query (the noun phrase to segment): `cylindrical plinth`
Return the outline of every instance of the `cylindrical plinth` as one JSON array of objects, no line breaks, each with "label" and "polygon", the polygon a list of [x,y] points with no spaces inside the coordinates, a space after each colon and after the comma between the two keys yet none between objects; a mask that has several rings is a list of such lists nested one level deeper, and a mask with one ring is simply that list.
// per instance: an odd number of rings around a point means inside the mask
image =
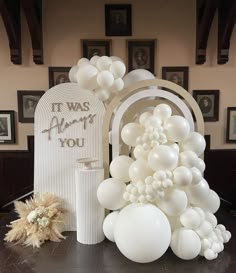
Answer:
[{"label": "cylindrical plinth", "polygon": [[104,169],[76,169],[75,173],[76,175],[76,204],[77,226],[77,241],[84,244],[95,244],[100,242],[104,240],[103,226],[103,222],[105,215],[105,211],[103,207],[99,203],[97,197],[97,189],[100,183],[100,182],[104,180]]}]

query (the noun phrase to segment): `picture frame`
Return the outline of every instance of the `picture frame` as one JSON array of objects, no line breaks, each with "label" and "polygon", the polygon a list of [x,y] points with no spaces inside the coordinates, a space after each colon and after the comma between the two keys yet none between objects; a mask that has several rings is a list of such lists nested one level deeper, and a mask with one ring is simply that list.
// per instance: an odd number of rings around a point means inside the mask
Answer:
[{"label": "picture frame", "polygon": [[46,91],[38,90],[18,90],[17,92],[18,110],[19,122],[24,123],[34,123],[34,113],[38,102],[42,96],[45,92]]},{"label": "picture frame", "polygon": [[13,144],[16,142],[15,131],[15,111],[11,110],[0,110],[0,144]]},{"label": "picture frame", "polygon": [[92,39],[83,39],[81,40],[82,56],[85,58],[91,59],[94,56],[110,56],[111,54],[111,46],[112,40],[108,39],[100,39],[96,40]]},{"label": "picture frame", "polygon": [[127,58],[128,62],[127,66],[129,71],[137,69],[145,69],[149,71],[154,74],[155,74],[155,70],[156,46],[156,39],[143,39],[141,40],[126,40],[127,48]]},{"label": "picture frame", "polygon": [[69,72],[71,68],[72,67],[50,67],[48,68],[49,78],[49,88],[50,88],[56,85],[63,83],[69,82]]},{"label": "picture frame", "polygon": [[226,136],[226,142],[229,143],[236,143],[236,107],[228,107],[227,110],[227,119]]},{"label": "picture frame", "polygon": [[208,121],[210,122],[219,120],[219,90],[193,90],[193,96],[196,101],[201,109],[204,121]]},{"label": "picture frame", "polygon": [[175,83],[179,85],[188,91],[189,72],[189,67],[185,66],[166,66],[162,67],[162,79],[164,79]]},{"label": "picture frame", "polygon": [[108,36],[131,36],[132,34],[132,19],[131,4],[105,4],[105,35]]}]

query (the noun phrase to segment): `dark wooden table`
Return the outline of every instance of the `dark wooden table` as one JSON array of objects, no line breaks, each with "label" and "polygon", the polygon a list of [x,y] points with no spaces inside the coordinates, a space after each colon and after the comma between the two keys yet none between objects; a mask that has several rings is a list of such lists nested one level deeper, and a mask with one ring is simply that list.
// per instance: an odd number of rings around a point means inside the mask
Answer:
[{"label": "dark wooden table", "polygon": [[217,213],[218,222],[224,224],[228,230],[230,230],[233,235],[230,242],[226,244],[224,251],[220,254],[216,260],[208,261],[201,257],[198,257],[190,261],[185,261],[178,258],[174,255],[170,249],[159,259],[152,263],[144,264],[134,263],[123,256],[119,251],[115,244],[106,240],[100,244],[94,245],[83,245],[77,242],[75,232],[66,232],[67,239],[59,243],[47,242],[39,249],[34,249],[30,247],[12,246],[3,241],[4,236],[8,229],[6,225],[14,218],[14,214],[8,214],[0,218],[0,273],[92,273],[94,272],[99,273],[167,273],[236,273],[236,235],[234,236],[236,229],[236,218],[224,209],[220,209]]}]

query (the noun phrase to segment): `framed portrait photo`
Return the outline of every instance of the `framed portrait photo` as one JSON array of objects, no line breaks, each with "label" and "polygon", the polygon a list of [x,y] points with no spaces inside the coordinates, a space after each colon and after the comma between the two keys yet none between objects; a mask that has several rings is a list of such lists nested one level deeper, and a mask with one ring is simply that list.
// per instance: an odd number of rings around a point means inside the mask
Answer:
[{"label": "framed portrait photo", "polygon": [[193,96],[196,101],[201,109],[204,121],[218,121],[219,119],[219,90],[193,90]]},{"label": "framed portrait photo", "polygon": [[82,56],[85,58],[91,59],[94,56],[110,56],[111,52],[111,40],[107,39],[100,40],[84,39],[83,39],[81,40]]},{"label": "framed portrait photo", "polygon": [[228,107],[227,110],[227,120],[226,137],[226,142],[229,143],[236,143],[236,107]]},{"label": "framed portrait photo", "polygon": [[19,122],[26,123],[34,123],[34,113],[38,102],[42,96],[45,92],[40,90],[41,91],[28,91],[18,90],[17,92],[18,108],[19,118]]},{"label": "framed portrait photo", "polygon": [[0,144],[14,144],[15,142],[15,112],[11,110],[1,110],[0,113]]},{"label": "framed portrait photo", "polygon": [[128,40],[126,41],[127,45],[127,56],[128,64],[127,66],[129,71],[136,69],[144,69],[148,70],[152,73],[155,74],[155,61],[156,55],[155,57],[156,45],[156,40],[154,39],[144,39],[142,40]]},{"label": "framed portrait photo", "polygon": [[175,83],[179,85],[188,91],[188,84],[189,72],[189,68],[185,66],[178,67],[172,66],[170,67],[162,67],[162,79],[164,79]]},{"label": "framed portrait photo", "polygon": [[48,68],[49,76],[49,88],[50,88],[56,85],[63,83],[69,82],[69,72],[71,68],[72,67],[50,67]]},{"label": "framed portrait photo", "polygon": [[122,5],[114,4],[106,4],[105,7],[105,32],[106,36],[131,36],[132,34],[132,20],[131,5],[129,4],[120,4]]}]

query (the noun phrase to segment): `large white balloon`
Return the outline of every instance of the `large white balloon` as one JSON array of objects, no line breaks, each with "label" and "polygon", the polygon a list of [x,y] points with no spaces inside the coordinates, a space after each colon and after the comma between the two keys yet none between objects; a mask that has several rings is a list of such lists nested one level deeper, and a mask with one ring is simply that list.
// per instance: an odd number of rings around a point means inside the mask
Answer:
[{"label": "large white balloon", "polygon": [[160,145],[152,149],[148,156],[148,163],[150,167],[154,170],[167,169],[172,170],[175,168],[176,168],[178,161],[178,153],[173,149],[168,146],[164,145]]},{"label": "large white balloon", "polygon": [[126,182],[130,181],[129,173],[129,169],[134,160],[128,156],[124,155],[120,155],[122,156],[118,156],[113,159],[110,165],[110,173],[112,177],[120,180],[124,182]]},{"label": "large white balloon", "polygon": [[174,216],[179,215],[186,209],[188,201],[187,196],[185,192],[177,189],[175,189],[166,193],[165,194],[164,198],[160,199],[157,203],[160,208],[167,214],[171,216]]},{"label": "large white balloon", "polygon": [[196,165],[199,158],[197,156],[194,152],[190,151],[187,151],[180,153],[180,163],[181,165],[191,168],[196,166],[194,165]]},{"label": "large white balloon", "polygon": [[127,202],[123,199],[123,195],[126,189],[126,184],[121,181],[117,179],[113,178],[108,178],[110,179],[107,179],[102,182],[101,183],[98,188],[97,193],[98,200],[103,207],[110,210],[116,210],[122,208],[125,204]]},{"label": "large white balloon", "polygon": [[178,142],[182,141],[187,138],[190,132],[190,126],[188,122],[185,118],[181,116],[174,115],[166,119],[165,123],[165,127],[167,138],[169,141]]},{"label": "large white balloon", "polygon": [[167,218],[162,211],[155,206],[151,204],[140,204],[134,203],[124,208],[119,214],[117,218],[114,232],[115,240],[117,246],[122,253],[124,255],[129,259],[136,262],[142,263],[146,263],[151,262],[161,257],[166,251],[170,243],[171,237],[171,232],[170,225]]},{"label": "large white balloon", "polygon": [[171,246],[170,244],[172,250],[175,254],[178,257],[185,260],[189,260],[193,259],[199,255],[201,248],[201,242],[199,236],[193,230],[184,228],[181,228],[176,230],[172,233],[171,244]]},{"label": "large white balloon", "polygon": [[136,182],[141,181],[145,181],[145,179],[147,176],[151,176],[153,174],[153,170],[149,167],[146,160],[142,159],[137,159],[137,160],[133,162],[130,166],[129,171],[129,176],[131,180],[131,181]]},{"label": "large white balloon", "polygon": [[96,77],[98,85],[103,88],[109,88],[113,85],[114,81],[114,78],[111,72],[104,70],[100,72],[98,72],[97,79]]},{"label": "large white balloon", "polygon": [[143,69],[135,69],[126,74],[123,79],[124,81],[124,87],[126,87],[134,83],[135,82],[143,80],[151,79],[155,79],[155,77],[152,73],[147,70]]},{"label": "large white balloon", "polygon": [[186,186],[192,183],[192,173],[190,169],[184,166],[180,166],[175,169],[173,173],[173,180],[175,184],[181,187],[184,186]]},{"label": "large white balloon", "polygon": [[193,167],[190,169],[192,173],[192,185],[196,185],[197,184],[201,181],[202,177],[202,172],[201,174],[200,170],[195,167]]},{"label": "large white balloon", "polygon": [[144,133],[144,129],[140,124],[132,122],[133,123],[129,123],[124,126],[121,131],[121,137],[124,143],[131,146],[136,146],[136,139]]},{"label": "large white balloon", "polygon": [[126,68],[123,62],[119,61],[113,61],[115,62],[111,62],[113,63],[111,64],[109,69],[110,71],[113,75],[115,79],[120,78],[122,78],[124,75],[126,71]]},{"label": "large white balloon", "polygon": [[154,115],[159,117],[160,118],[164,121],[171,116],[172,112],[172,110],[170,106],[166,104],[160,104],[156,106],[153,112]]},{"label": "large white balloon", "polygon": [[114,212],[108,214],[104,220],[103,225],[103,231],[106,238],[113,242],[115,242],[114,235],[114,230],[117,218],[119,213],[118,211],[114,211]]},{"label": "large white balloon", "polygon": [[220,199],[217,193],[214,191],[210,189],[208,197],[202,201],[201,206],[203,209],[209,211],[207,212],[215,213],[217,212],[220,206]]},{"label": "large white balloon", "polygon": [[189,136],[186,139],[179,143],[180,147],[182,151],[187,151],[189,150],[194,152],[199,156],[204,152],[206,145],[205,139],[204,138],[200,133],[196,132],[191,132]]},{"label": "large white balloon", "polygon": [[203,179],[197,184],[192,186],[190,185],[186,190],[190,204],[199,205],[197,206],[201,207],[201,205],[208,196],[210,191],[209,188],[209,186],[206,180],[204,179]]},{"label": "large white balloon", "polygon": [[85,88],[91,90],[95,89],[98,85],[97,84],[96,79],[98,72],[97,68],[90,64],[87,65],[79,68],[77,73],[76,74],[77,81],[79,86],[83,88]]}]

